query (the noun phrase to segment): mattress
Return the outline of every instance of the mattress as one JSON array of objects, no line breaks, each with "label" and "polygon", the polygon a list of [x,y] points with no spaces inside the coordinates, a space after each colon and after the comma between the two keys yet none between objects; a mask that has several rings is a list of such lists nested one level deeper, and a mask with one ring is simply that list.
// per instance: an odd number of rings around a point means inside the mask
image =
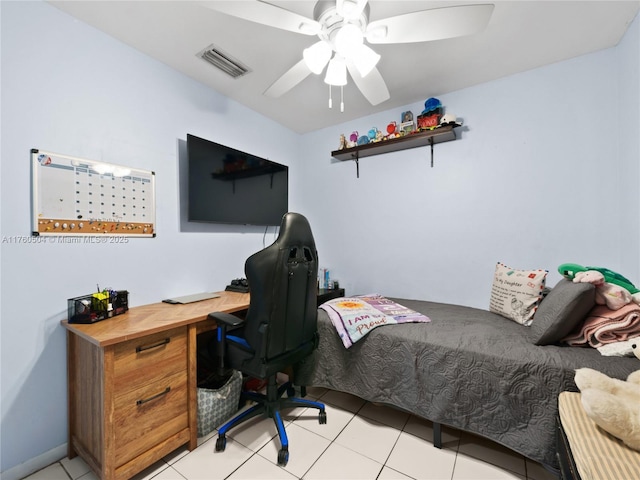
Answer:
[{"label": "mattress", "polygon": [[367,400],[391,405],[429,420],[486,437],[538,462],[558,470],[555,435],[559,392],[577,390],[573,378],[577,368],[590,367],[616,378],[624,378],[639,367],[636,358],[603,357],[596,349],[564,346],[535,346],[531,337],[530,329],[491,312],[464,306],[397,298],[391,300],[429,316],[432,322],[381,326],[373,330],[349,349],[345,349],[326,313],[320,309],[318,315],[319,346],[312,356],[296,368],[296,384],[323,387],[356,395]]},{"label": "mattress", "polygon": [[569,444],[572,456],[581,480],[609,480],[636,479],[640,478],[640,453],[625,446],[623,442],[599,428],[586,414],[582,406],[579,393],[573,392],[562,392],[559,396],[559,413],[561,424]]}]

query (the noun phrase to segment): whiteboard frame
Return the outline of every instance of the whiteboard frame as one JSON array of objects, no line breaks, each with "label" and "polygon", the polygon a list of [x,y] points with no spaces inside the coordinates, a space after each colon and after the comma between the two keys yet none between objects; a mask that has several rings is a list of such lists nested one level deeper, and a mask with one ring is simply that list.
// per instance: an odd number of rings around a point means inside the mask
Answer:
[{"label": "whiteboard frame", "polygon": [[[91,160],[39,150],[34,148],[31,153],[32,236],[83,236],[156,238],[156,211],[155,172],[111,163]],[[106,181],[117,182],[126,186],[141,184],[145,187],[142,207],[146,218],[141,221],[124,218],[126,213],[107,216],[97,215],[80,215],[77,186],[78,182],[77,177],[82,171],[89,177],[97,176],[100,184],[94,185],[92,181],[82,185],[83,193],[99,197]],[[61,203],[67,199],[66,209],[75,208],[74,214],[57,216],[48,214],[42,193],[45,187],[49,196],[59,198]],[[65,177],[64,185],[58,185],[44,174],[42,168],[57,168],[56,176]],[[132,197],[130,205],[133,209],[139,206],[133,201],[137,198]],[[72,208],[67,204],[74,198]],[[151,191],[146,193],[147,184]],[[69,182],[73,183],[69,192]]]}]

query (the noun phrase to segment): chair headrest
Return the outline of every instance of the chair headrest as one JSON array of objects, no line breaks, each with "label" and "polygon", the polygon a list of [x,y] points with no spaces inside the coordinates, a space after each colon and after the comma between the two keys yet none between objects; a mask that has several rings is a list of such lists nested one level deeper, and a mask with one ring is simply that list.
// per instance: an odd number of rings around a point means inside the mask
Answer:
[{"label": "chair headrest", "polygon": [[313,245],[315,251],[315,244],[310,225],[307,219],[301,214],[293,212],[289,212],[284,215],[282,219],[278,237],[275,243],[276,243],[282,246],[289,245]]}]

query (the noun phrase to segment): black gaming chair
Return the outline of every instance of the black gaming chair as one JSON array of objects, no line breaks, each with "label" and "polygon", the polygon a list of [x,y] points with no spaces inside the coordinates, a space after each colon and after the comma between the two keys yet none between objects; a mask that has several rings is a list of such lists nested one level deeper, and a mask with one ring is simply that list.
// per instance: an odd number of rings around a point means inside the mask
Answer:
[{"label": "black gaming chair", "polygon": [[208,314],[218,325],[217,353],[228,367],[239,370],[248,376],[267,380],[267,395],[249,392],[242,394],[248,399],[257,403],[220,427],[215,451],[224,451],[226,444],[226,433],[235,426],[253,417],[260,415],[274,419],[281,444],[278,454],[278,465],[286,466],[289,457],[288,442],[280,410],[299,406],[319,409],[319,423],[326,423],[325,407],[322,403],[293,397],[295,390],[290,382],[277,387],[276,374],[308,357],[318,345],[317,321],[317,277],[318,265],[316,247],[309,223],[303,215],[289,212],[283,216],[278,237],[273,244],[249,257],[245,264],[245,273],[250,290],[250,303],[245,321],[232,315],[219,312]]}]

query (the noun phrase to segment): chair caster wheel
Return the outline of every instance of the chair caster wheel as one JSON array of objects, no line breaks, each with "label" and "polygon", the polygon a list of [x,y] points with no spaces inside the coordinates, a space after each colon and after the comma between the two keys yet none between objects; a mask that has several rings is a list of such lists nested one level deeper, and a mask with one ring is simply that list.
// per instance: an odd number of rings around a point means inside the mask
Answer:
[{"label": "chair caster wheel", "polygon": [[284,449],[279,450],[278,455],[278,465],[283,466],[283,467],[287,465],[289,457],[289,451],[283,448]]},{"label": "chair caster wheel", "polygon": [[327,422],[327,416],[325,411],[321,411],[319,414],[318,419],[319,417],[319,424],[326,424]]},{"label": "chair caster wheel", "polygon": [[216,441],[215,450],[216,452],[224,451],[226,447],[226,437],[224,436],[219,436]]}]

